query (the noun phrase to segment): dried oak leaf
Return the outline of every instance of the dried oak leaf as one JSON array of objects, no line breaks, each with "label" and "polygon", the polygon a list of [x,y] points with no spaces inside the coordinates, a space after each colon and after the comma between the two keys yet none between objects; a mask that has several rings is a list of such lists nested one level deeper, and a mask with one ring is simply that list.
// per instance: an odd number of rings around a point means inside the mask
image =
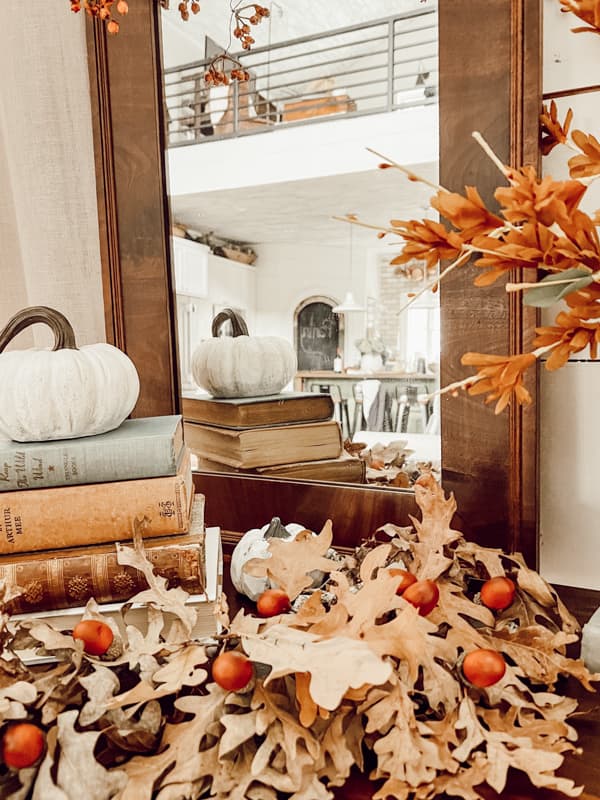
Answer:
[{"label": "dried oak leaf", "polygon": [[218,741],[208,742],[211,726],[222,716],[227,693],[215,684],[209,684],[207,694],[179,697],[175,702],[176,709],[193,716],[190,720],[165,726],[157,754],[149,756],[137,756],[124,763],[121,768],[127,776],[127,784],[113,800],[137,800],[154,796],[153,791],[157,792],[157,797],[167,798],[171,789],[175,792],[171,797],[202,796],[202,787],[207,788],[218,767]]},{"label": "dried oak leaf", "polygon": [[169,639],[173,641],[189,639],[197,618],[196,610],[185,605],[189,595],[180,587],[169,589],[167,579],[155,575],[151,563],[146,556],[140,539],[135,539],[135,547],[129,547],[117,543],[117,562],[121,565],[132,567],[142,572],[148,584],[149,588],[140,592],[130,599],[129,603],[145,603],[173,615],[181,628],[179,631],[173,625],[169,634]]},{"label": "dried oak leaf", "polygon": [[457,506],[453,494],[446,498],[442,488],[430,473],[418,479],[415,485],[415,499],[422,513],[421,521],[411,517],[417,536],[412,548],[414,559],[411,569],[420,580],[427,579],[435,580],[449,567],[453,560],[445,549],[462,538],[462,534],[452,529],[451,525]]},{"label": "dried oak leaf", "polygon": [[270,557],[266,559],[251,559],[244,564],[244,571],[253,576],[258,577],[268,576],[272,583],[285,591],[292,601],[314,582],[309,573],[316,570],[328,573],[338,565],[325,557],[333,539],[332,524],[329,519],[316,537],[309,531],[299,533],[293,541],[272,538],[269,542]]},{"label": "dried oak leaf", "polygon": [[554,685],[560,675],[573,675],[588,691],[595,691],[590,680],[600,680],[600,675],[591,675],[581,660],[571,659],[559,651],[564,650],[565,645],[577,640],[577,637],[560,631],[553,633],[543,625],[532,624],[527,626],[519,626],[515,631],[504,628],[494,630],[493,634],[497,648],[508,655],[517,663],[523,674],[534,682],[549,686]]},{"label": "dried oak leaf", "polygon": [[362,746],[365,734],[363,720],[356,712],[355,704],[343,704],[340,710],[331,716],[325,730],[320,736],[321,749],[319,762],[317,766],[319,777],[326,780],[328,786],[342,786],[348,777],[352,768],[356,765],[360,769],[364,769]]},{"label": "dried oak leaf", "polygon": [[384,784],[376,796],[381,798],[394,797],[408,797],[416,787],[430,783],[440,771],[452,771],[456,766],[446,746],[440,748],[436,739],[426,723],[417,720],[414,713],[415,705],[404,682],[396,678],[386,692],[374,692],[359,709],[367,719],[366,733],[380,733],[373,743],[373,750],[377,757],[377,765],[370,777],[375,780],[386,779]]},{"label": "dried oak leaf", "polygon": [[28,713],[26,707],[34,703],[38,695],[36,687],[31,683],[21,680],[5,686],[0,689],[0,726],[7,720],[21,719],[26,717]]},{"label": "dried oak leaf", "polygon": [[151,701],[145,705],[140,714],[131,715],[120,709],[109,712],[102,716],[98,723],[104,735],[113,747],[124,753],[141,754],[155,752],[159,743],[161,730],[164,722],[162,710],[159,701]]},{"label": "dried oak leaf", "polygon": [[[147,627],[144,633],[138,627],[131,625],[126,625],[125,632],[124,650],[121,656],[111,662],[113,667],[123,664],[127,664],[130,670],[137,670],[141,679],[150,679],[158,666],[157,655],[167,647],[161,635],[165,625],[162,611],[149,605],[146,610],[146,617]],[[125,610],[125,619],[128,614]]]},{"label": "dried oak leaf", "polygon": [[323,796],[324,788],[319,781],[315,781],[315,766],[320,754],[320,744],[313,731],[305,729],[297,719],[293,702],[293,694],[284,683],[281,687],[282,691],[269,691],[265,685],[258,683],[252,697],[251,706],[257,713],[257,732],[264,737],[252,761],[251,773],[264,784],[275,788],[283,792],[306,792],[310,786],[315,792],[315,797]]},{"label": "dried oak leaf", "polygon": [[566,143],[569,129],[573,116],[573,112],[571,108],[568,109],[563,124],[558,118],[558,111],[556,103],[553,99],[549,107],[543,103],[540,119],[541,127],[540,133],[541,137],[541,151],[544,156],[548,155],[557,145]]},{"label": "dried oak leaf", "polygon": [[208,662],[204,645],[192,642],[183,646],[177,651],[167,656],[165,663],[154,672],[151,683],[147,680],[141,680],[132,688],[111,698],[106,705],[107,710],[124,707],[130,705],[136,705],[177,693],[185,686],[195,687],[205,682],[208,673],[200,666]]},{"label": "dried oak leaf", "polygon": [[[78,713],[75,709],[58,715],[56,729],[56,739],[49,737],[47,754],[40,767],[34,788],[32,800],[68,800],[81,796],[83,787],[86,800],[112,800],[126,784],[127,780],[125,773],[120,770],[107,770],[94,758],[94,751],[100,732],[79,732],[74,728]],[[84,777],[85,784],[81,784]]]},{"label": "dried oak leaf", "polygon": [[270,665],[271,671],[264,682],[265,686],[277,678],[293,673],[309,673],[311,677],[308,688],[312,698],[317,705],[328,710],[336,709],[349,688],[358,688],[366,684],[378,685],[386,682],[391,674],[392,666],[378,657],[368,645],[363,642],[341,635],[319,640],[309,633],[280,624],[270,628],[262,635],[256,637],[242,636],[242,646],[252,661]]},{"label": "dried oak leaf", "polygon": [[80,677],[79,682],[87,692],[87,701],[81,710],[79,718],[79,723],[84,726],[89,726],[98,720],[107,710],[107,704],[112,700],[120,685],[118,678],[112,670],[100,665],[95,665],[94,669],[89,675]]}]

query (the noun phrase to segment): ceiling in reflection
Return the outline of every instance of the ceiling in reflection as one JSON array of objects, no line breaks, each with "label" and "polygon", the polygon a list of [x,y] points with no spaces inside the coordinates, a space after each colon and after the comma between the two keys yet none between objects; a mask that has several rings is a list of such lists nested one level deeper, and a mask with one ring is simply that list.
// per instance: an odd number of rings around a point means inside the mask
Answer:
[{"label": "ceiling in reflection", "polygon": [[[205,192],[171,198],[171,210],[174,221],[201,233],[213,232],[217,235],[254,244],[269,243],[294,243],[344,244],[349,239],[346,224],[332,220],[332,216],[355,212],[362,220],[385,225],[391,217],[403,219],[425,216],[431,190],[424,186],[411,183],[395,170],[372,171],[246,187],[219,191]],[[411,165],[415,172],[433,181],[437,180],[438,163]],[[355,238],[365,243],[376,243],[376,231],[354,227]]]}]

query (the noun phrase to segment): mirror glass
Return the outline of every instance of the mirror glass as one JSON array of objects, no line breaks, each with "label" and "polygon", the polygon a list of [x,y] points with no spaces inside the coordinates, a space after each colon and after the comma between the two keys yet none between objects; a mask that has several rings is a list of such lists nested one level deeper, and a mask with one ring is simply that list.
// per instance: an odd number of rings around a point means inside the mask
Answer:
[{"label": "mirror glass", "polygon": [[[201,12],[183,20],[175,7],[161,12],[166,136],[181,376],[187,437],[202,470],[259,472],[274,477],[376,484],[381,487],[409,488],[422,470],[440,470],[439,404],[432,395],[439,386],[440,329],[435,277],[420,260],[393,264],[402,247],[393,233],[378,239],[378,227],[389,228],[392,221],[426,217],[431,187],[410,180],[398,170],[377,168],[385,158],[399,163],[436,184],[438,172],[437,8],[433,2],[382,0],[325,4],[316,0],[265,0],[268,15],[245,3],[232,3],[232,14],[220,4],[202,4]],[[210,337],[213,318],[227,307],[243,319],[251,337],[278,337],[287,341],[298,362],[282,391],[305,393],[293,399],[212,403],[205,399],[210,380],[231,384],[268,372],[282,373],[280,357],[269,342],[233,343],[222,358],[193,359],[200,343]],[[236,325],[227,320],[214,329],[218,336],[235,334]],[[239,48],[246,35],[254,39],[249,50]],[[234,54],[234,61],[220,59],[224,49]],[[243,82],[231,78],[231,70],[242,72]],[[249,424],[251,431],[232,430]]]}]

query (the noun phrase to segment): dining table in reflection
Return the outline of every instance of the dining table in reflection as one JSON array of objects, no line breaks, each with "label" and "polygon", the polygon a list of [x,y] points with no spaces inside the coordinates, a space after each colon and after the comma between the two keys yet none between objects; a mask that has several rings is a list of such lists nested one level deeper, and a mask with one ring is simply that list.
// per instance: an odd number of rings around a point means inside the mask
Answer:
[{"label": "dining table in reflection", "polygon": [[[428,397],[440,386],[438,373],[383,370],[368,373],[355,369],[348,369],[342,372],[327,370],[295,372],[294,387],[296,391],[322,392],[331,394],[336,411],[336,417],[342,425],[344,435],[351,439],[361,429],[392,432],[407,431],[408,413],[406,402],[419,410],[420,419],[414,432],[426,433],[428,421],[433,409],[432,404],[427,402],[420,409],[418,398]],[[377,395],[375,408],[371,412],[369,407],[363,409],[363,397],[372,391],[372,387],[377,387],[371,397],[372,402]]]}]

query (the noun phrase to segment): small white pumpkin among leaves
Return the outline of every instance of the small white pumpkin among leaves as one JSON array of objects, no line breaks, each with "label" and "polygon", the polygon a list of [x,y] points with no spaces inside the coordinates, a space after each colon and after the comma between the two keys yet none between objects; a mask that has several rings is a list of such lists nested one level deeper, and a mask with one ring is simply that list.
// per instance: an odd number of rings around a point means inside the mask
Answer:
[{"label": "small white pumpkin among leaves", "polygon": [[[246,322],[232,309],[225,309],[214,318],[212,325],[213,338],[200,343],[193,354],[192,363],[192,373],[197,384],[216,398],[256,397],[279,393],[292,378],[296,370],[297,363],[295,353],[291,343],[281,337],[249,337]],[[220,327],[227,321],[231,322],[233,336],[219,336]]]},{"label": "small white pumpkin among leaves", "polygon": [[[139,394],[139,378],[134,364],[122,351],[104,342],[77,348],[73,327],[59,311],[43,306],[36,306],[19,311],[0,333],[0,433],[18,442],[40,441],[75,438],[105,433],[119,426],[133,410]],[[3,351],[10,341],[27,327],[37,323],[46,323],[55,335],[54,350],[36,349]]]},{"label": "small white pumpkin among leaves", "polygon": [[237,591],[255,601],[265,590],[272,587],[268,577],[254,577],[244,571],[244,565],[249,561],[256,558],[265,559],[270,557],[269,548],[269,542],[274,538],[279,538],[292,542],[299,533],[306,530],[305,526],[295,523],[290,523],[284,526],[278,517],[274,517],[270,523],[258,529],[252,529],[245,533],[236,546],[232,555],[230,570],[232,582]]}]

